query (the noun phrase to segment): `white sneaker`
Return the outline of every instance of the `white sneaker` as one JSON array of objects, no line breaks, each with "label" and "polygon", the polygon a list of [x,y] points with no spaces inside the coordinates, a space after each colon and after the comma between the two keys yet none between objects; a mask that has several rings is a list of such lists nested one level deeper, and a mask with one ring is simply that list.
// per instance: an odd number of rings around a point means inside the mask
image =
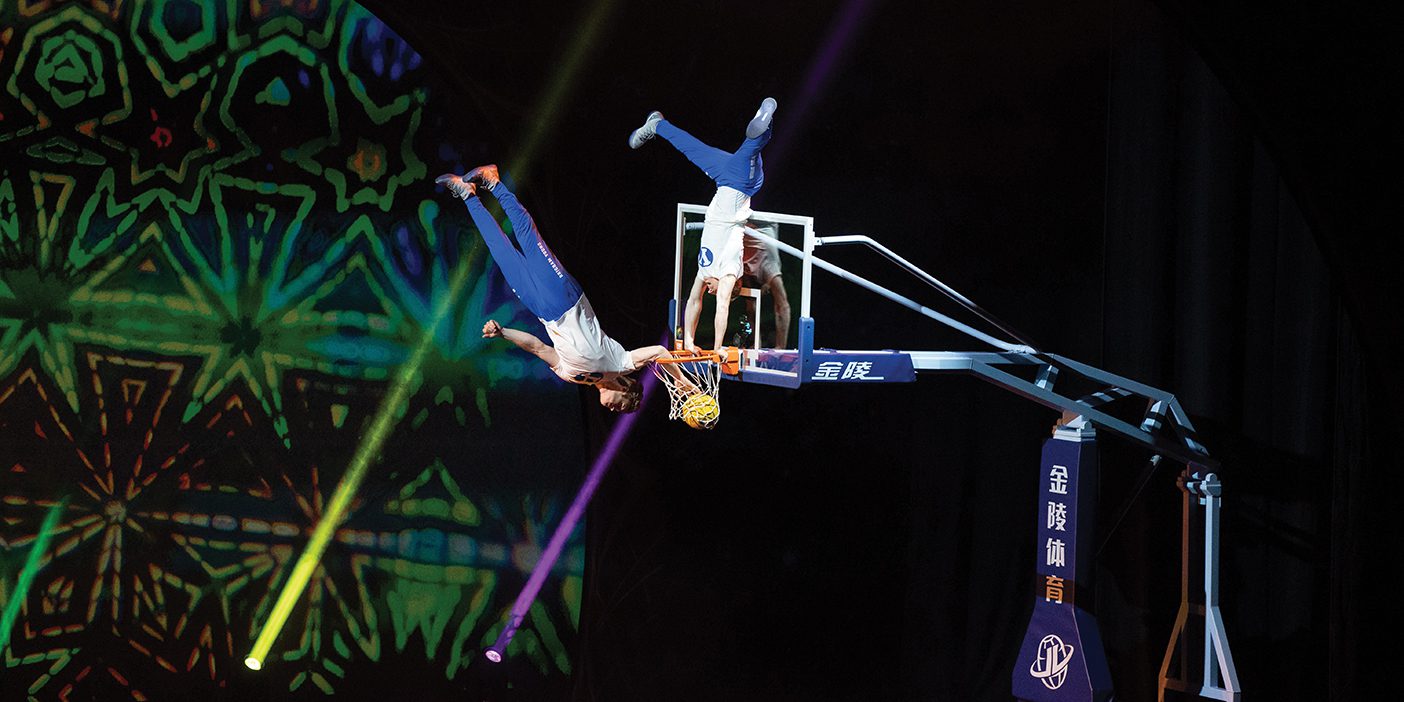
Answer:
[{"label": "white sneaker", "polygon": [[642,126],[632,132],[628,142],[631,149],[638,149],[647,141],[655,136],[657,124],[664,118],[661,112],[654,111],[647,116]]},{"label": "white sneaker", "polygon": [[435,179],[436,183],[443,184],[456,197],[462,200],[465,200],[474,195],[476,190],[475,184],[471,182],[466,182],[461,176],[449,173],[441,175]]},{"label": "white sneaker", "polygon": [[756,138],[765,132],[769,127],[774,113],[777,107],[777,103],[772,97],[767,97],[763,101],[754,118],[749,122],[745,132],[747,138]]},{"label": "white sneaker", "polygon": [[476,184],[489,190],[493,190],[500,181],[500,177],[498,168],[494,163],[473,168],[461,178],[470,184]]}]

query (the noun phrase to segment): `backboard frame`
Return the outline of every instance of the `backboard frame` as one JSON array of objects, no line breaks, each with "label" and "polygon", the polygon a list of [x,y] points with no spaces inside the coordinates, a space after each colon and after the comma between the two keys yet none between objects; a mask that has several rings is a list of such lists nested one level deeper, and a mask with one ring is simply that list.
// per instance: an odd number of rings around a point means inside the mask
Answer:
[{"label": "backboard frame", "polygon": [[[755,333],[753,347],[742,354],[739,377],[746,381],[788,387],[798,387],[802,382],[798,371],[779,370],[761,365],[762,359],[776,352],[798,353],[810,314],[812,293],[812,257],[816,242],[813,217],[756,210],[752,212],[751,219],[801,227],[803,232],[799,289],[800,295],[797,333],[791,336],[793,349],[760,349],[758,328]],[[686,297],[696,273],[695,261],[685,260],[686,236],[700,236],[700,232],[687,232],[688,215],[704,219],[708,206],[688,203],[677,203],[675,218],[675,247],[673,293],[669,306],[669,322],[673,348],[680,348],[683,340],[683,328]],[[760,302],[760,291],[742,287],[740,294]],[[727,378],[738,379],[738,376],[726,375]]]}]

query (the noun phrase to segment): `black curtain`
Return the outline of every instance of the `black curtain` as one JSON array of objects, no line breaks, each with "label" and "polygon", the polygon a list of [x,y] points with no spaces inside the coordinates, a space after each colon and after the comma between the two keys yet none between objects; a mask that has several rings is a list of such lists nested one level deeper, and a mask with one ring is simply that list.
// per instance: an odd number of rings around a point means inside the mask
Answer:
[{"label": "black curtain", "polygon": [[[1109,104],[1104,356],[1105,367],[1174,391],[1195,416],[1208,447],[1224,462],[1223,608],[1244,688],[1267,699],[1340,699],[1350,674],[1321,658],[1328,641],[1331,588],[1347,565],[1333,549],[1332,474],[1358,467],[1366,447],[1365,390],[1354,328],[1315,239],[1269,148],[1255,135],[1253,115],[1246,113],[1171,20],[1150,3],[1122,0],[1114,4]],[[1165,639],[1169,601],[1179,586],[1159,558],[1176,547],[1174,515],[1148,505],[1135,508],[1103,556],[1098,605],[1106,610],[1109,642]],[[1141,680],[1153,680],[1162,652],[1155,648],[1115,646],[1117,666]],[[1123,674],[1122,699],[1149,699],[1147,690],[1128,689]],[[1168,491],[1164,486],[1147,492],[1147,502]]]},{"label": "black curtain", "polygon": [[[1271,301],[1278,323],[1252,331],[1275,333],[1274,346],[1299,346],[1294,352],[1272,354],[1272,375],[1246,387],[1245,400],[1258,400],[1258,410],[1244,413],[1246,438],[1289,450],[1289,455],[1260,470],[1263,506],[1255,521],[1264,542],[1278,541],[1283,551],[1313,545],[1310,566],[1279,558],[1265,560],[1251,578],[1265,588],[1262,600],[1278,608],[1259,608],[1256,621],[1270,641],[1287,641],[1288,621],[1310,621],[1311,657],[1281,664],[1278,678],[1314,680],[1316,698],[1357,699],[1390,692],[1388,649],[1372,643],[1388,637],[1402,613],[1387,555],[1404,546],[1394,518],[1403,484],[1388,447],[1404,414],[1396,400],[1404,384],[1392,351],[1404,334],[1404,319],[1396,311],[1404,296],[1404,281],[1396,272],[1403,257],[1397,224],[1404,215],[1404,173],[1397,167],[1404,147],[1393,135],[1400,116],[1404,63],[1392,48],[1404,21],[1404,8],[1388,2],[1308,2],[1268,8],[1252,2],[1205,3],[1194,0],[1158,0],[1164,20],[1206,66],[1235,108],[1238,121],[1255,136],[1254,149],[1267,152],[1282,177],[1275,189],[1288,192],[1298,211],[1279,214],[1276,220],[1284,233],[1298,215],[1308,224],[1315,251],[1327,264],[1325,280],[1281,264],[1281,286],[1254,308]],[[1279,240],[1278,260],[1287,263],[1308,249]],[[1256,213],[1252,242],[1267,243],[1260,225],[1274,221],[1268,212]],[[1330,316],[1323,302],[1328,292],[1338,309]],[[1284,684],[1283,696],[1308,694]],[[1293,599],[1280,596],[1283,589],[1301,593]],[[1327,366],[1334,366],[1335,380],[1324,377]],[[1289,604],[1298,615],[1280,611]]]}]

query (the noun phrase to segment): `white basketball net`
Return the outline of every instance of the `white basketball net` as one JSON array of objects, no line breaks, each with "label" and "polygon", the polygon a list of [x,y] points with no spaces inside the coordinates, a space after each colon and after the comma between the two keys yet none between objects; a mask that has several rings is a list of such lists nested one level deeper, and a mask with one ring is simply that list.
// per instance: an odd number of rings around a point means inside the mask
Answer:
[{"label": "white basketball net", "polygon": [[[669,419],[680,419],[696,429],[708,429],[714,427],[719,417],[719,392],[721,365],[714,355],[704,355],[692,360],[677,360],[653,363],[652,368],[654,373],[668,388],[670,399]],[[705,396],[709,401],[698,396]]]}]

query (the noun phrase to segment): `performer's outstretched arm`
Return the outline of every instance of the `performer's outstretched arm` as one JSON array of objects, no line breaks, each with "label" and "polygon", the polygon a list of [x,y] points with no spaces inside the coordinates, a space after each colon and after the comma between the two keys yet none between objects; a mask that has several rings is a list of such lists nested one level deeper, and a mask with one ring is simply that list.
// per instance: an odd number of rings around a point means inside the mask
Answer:
[{"label": "performer's outstretched arm", "polygon": [[705,285],[703,279],[696,276],[685,307],[684,316],[684,339],[683,348],[690,350],[697,349],[694,338],[702,306],[703,289]]},{"label": "performer's outstretched arm", "polygon": [[633,364],[634,369],[644,368],[647,364],[659,359],[667,359],[672,357],[671,353],[666,347],[659,345],[654,345],[634,349],[629,352],[630,359]]},{"label": "performer's outstretched arm", "polygon": [[[668,359],[673,357],[671,353],[666,347],[659,345],[635,348],[628,353],[635,369],[640,369],[652,362],[662,359]],[[681,387],[684,394],[690,395],[701,390],[679,370],[675,364],[667,363],[662,365],[663,370]]]},{"label": "performer's outstretched arm", "polygon": [[532,334],[503,326],[495,320],[489,320],[483,327],[482,334],[483,338],[504,338],[511,342],[519,348],[536,356],[553,368],[558,365],[559,358],[554,348],[546,344]]}]

